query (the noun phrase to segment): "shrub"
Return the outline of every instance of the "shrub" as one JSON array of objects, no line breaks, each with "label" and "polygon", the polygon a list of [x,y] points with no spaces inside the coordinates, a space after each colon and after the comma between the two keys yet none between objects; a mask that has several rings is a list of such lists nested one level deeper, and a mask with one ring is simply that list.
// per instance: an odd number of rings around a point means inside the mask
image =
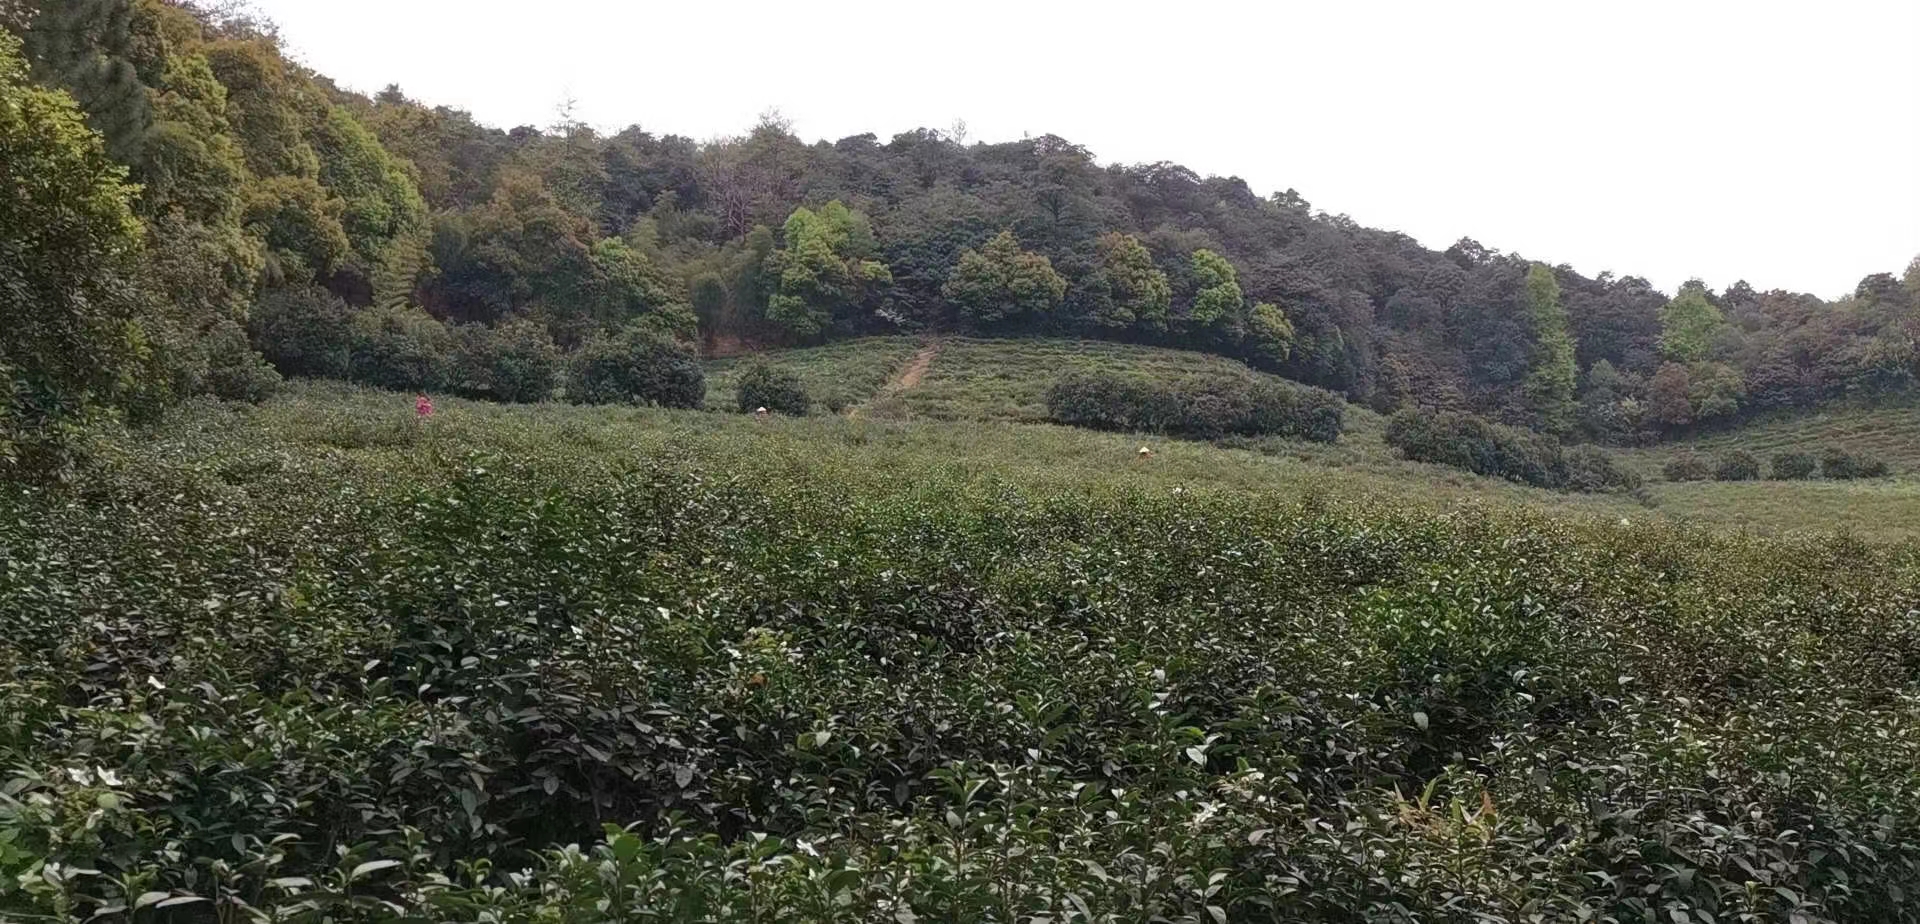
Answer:
[{"label": "shrub", "polygon": [[1809,453],[1788,450],[1777,453],[1770,460],[1770,472],[1772,478],[1780,480],[1802,480],[1812,477],[1818,467],[1815,458]]},{"label": "shrub", "polygon": [[1823,451],[1820,460],[1820,468],[1824,477],[1837,480],[1885,477],[1889,472],[1889,467],[1883,459],[1852,453],[1838,447],[1831,447]]},{"label": "shrub", "polygon": [[1760,479],[1762,470],[1761,463],[1757,456],[1745,450],[1733,450],[1721,456],[1714,468],[1714,479],[1718,481],[1744,481]]},{"label": "shrub", "polygon": [[1643,483],[1638,473],[1617,464],[1609,453],[1599,447],[1588,445],[1566,447],[1563,453],[1566,490],[1588,493],[1624,493],[1638,490]]},{"label": "shrub", "polygon": [[253,307],[249,325],[252,342],[269,363],[284,375],[346,379],[350,370],[353,344],[352,311],[346,303],[324,290],[316,288],[292,288],[269,291]]},{"label": "shrub", "polygon": [[463,326],[455,330],[454,383],[459,390],[473,396],[514,403],[539,402],[551,397],[557,381],[561,363],[560,355],[545,326],[526,320],[517,320],[492,328],[476,324]]},{"label": "shrub", "polygon": [[1109,431],[1157,433],[1199,439],[1218,439],[1229,436],[1277,436],[1323,442],[1337,441],[1344,419],[1345,402],[1329,392],[1268,379],[1227,377],[1160,382],[1108,373],[1066,375],[1048,391],[1049,418],[1058,423]]},{"label": "shrub", "polygon": [[1710,479],[1713,475],[1713,465],[1705,458],[1691,452],[1685,452],[1669,460],[1663,467],[1663,476],[1666,480],[1676,482],[1701,481]]},{"label": "shrub", "polygon": [[203,340],[207,363],[203,384],[204,390],[223,399],[259,402],[272,395],[281,386],[281,376],[250,344],[246,335],[236,323],[224,322],[214,327]]},{"label": "shrub", "polygon": [[740,378],[736,392],[737,407],[741,413],[749,413],[763,406],[771,411],[794,416],[805,416],[811,408],[811,400],[799,378],[791,372],[774,368],[761,362],[754,362]]},{"label": "shrub", "polygon": [[1408,460],[1446,465],[1489,476],[1499,477],[1543,487],[1559,487],[1563,482],[1562,472],[1558,472],[1557,445],[1547,438],[1525,430],[1499,425],[1470,414],[1451,412],[1429,412],[1405,408],[1391,419],[1384,438]]},{"label": "shrub", "polygon": [[352,341],[349,377],[354,381],[382,388],[410,391],[436,390],[448,384],[452,358],[452,335],[442,323],[418,308],[371,308],[357,313],[351,321]]},{"label": "shrub", "polygon": [[1385,440],[1409,460],[1440,464],[1549,489],[1594,492],[1632,491],[1640,486],[1639,475],[1618,465],[1609,453],[1594,446],[1563,448],[1555,439],[1525,429],[1496,424],[1472,414],[1405,409],[1389,421]]},{"label": "shrub", "polygon": [[632,324],[615,335],[594,338],[573,355],[570,362],[567,397],[571,402],[587,404],[634,403],[693,409],[703,403],[705,392],[704,374],[695,354],[687,346]]}]

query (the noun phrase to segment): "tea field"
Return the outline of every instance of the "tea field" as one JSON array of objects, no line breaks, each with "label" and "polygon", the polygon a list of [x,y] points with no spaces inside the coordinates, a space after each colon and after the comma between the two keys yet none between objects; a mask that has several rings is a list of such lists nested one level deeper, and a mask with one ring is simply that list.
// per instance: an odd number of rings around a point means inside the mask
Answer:
[{"label": "tea field", "polygon": [[[1568,497],[1393,460],[1362,444],[1377,417],[1333,448],[1165,443],[1142,461],[1137,438],[988,420],[788,419],[614,408],[508,408],[448,400],[425,422],[392,394],[305,383],[262,406],[197,403],[150,432],[101,436],[87,476],[65,487],[8,487],[0,498],[0,919],[27,921],[1542,921],[1920,921],[1920,558],[1910,546],[1807,531],[1771,538],[1676,519],[1629,497]],[[882,385],[919,347],[902,340],[870,377]],[[942,354],[919,388],[941,383]]]}]

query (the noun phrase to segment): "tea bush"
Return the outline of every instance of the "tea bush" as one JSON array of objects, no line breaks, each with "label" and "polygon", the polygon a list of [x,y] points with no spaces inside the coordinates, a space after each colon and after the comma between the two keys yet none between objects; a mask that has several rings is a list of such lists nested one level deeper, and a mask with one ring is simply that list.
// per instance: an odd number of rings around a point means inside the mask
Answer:
[{"label": "tea bush", "polygon": [[1638,475],[1618,465],[1606,451],[1590,446],[1563,448],[1555,439],[1533,431],[1497,424],[1471,414],[1404,409],[1392,416],[1384,438],[1408,460],[1452,466],[1473,472],[1550,489],[1593,492],[1630,491],[1641,486]]},{"label": "tea bush", "polygon": [[587,404],[635,403],[682,408],[699,407],[705,396],[704,372],[691,348],[639,326],[631,326],[614,335],[594,338],[569,357],[568,401]]},{"label": "tea bush", "polygon": [[[1359,495],[1190,490],[1040,491],[931,464],[888,473],[785,450],[743,424],[735,441],[610,440],[589,410],[417,421],[376,401],[347,412],[284,399],[242,414],[216,407],[125,443],[71,488],[5,486],[0,502],[0,920],[966,921],[1920,921],[1920,631],[1917,553],[1841,539],[1777,541],[1486,508],[1437,515]],[[649,413],[703,428],[729,425],[720,415]],[[319,430],[404,436],[341,443]]]},{"label": "tea bush", "polygon": [[1818,467],[1815,458],[1810,454],[1804,452],[1788,450],[1777,453],[1771,458],[1770,471],[1772,478],[1779,480],[1803,480],[1812,477]]},{"label": "tea bush", "polygon": [[1667,481],[1681,482],[1710,480],[1713,476],[1714,467],[1709,460],[1694,452],[1684,452],[1666,461],[1662,469],[1663,476]]},{"label": "tea bush", "polygon": [[1744,450],[1732,450],[1720,456],[1714,467],[1714,479],[1718,481],[1742,481],[1755,480],[1761,478],[1761,464],[1759,458],[1752,453]]},{"label": "tea bush", "polygon": [[1199,439],[1217,439],[1229,436],[1278,436],[1320,442],[1337,441],[1344,417],[1344,401],[1324,390],[1249,377],[1196,377],[1166,381],[1108,373],[1073,373],[1058,380],[1046,395],[1050,419],[1057,423],[1109,431],[1154,433]]},{"label": "tea bush", "polygon": [[1889,472],[1889,467],[1883,459],[1853,453],[1839,447],[1830,447],[1821,454],[1820,465],[1821,473],[1825,478],[1841,480],[1885,477]]},{"label": "tea bush", "polygon": [[456,346],[453,362],[453,379],[458,390],[467,395],[514,403],[529,403],[543,401],[551,397],[557,383],[561,361],[559,352],[545,328],[533,321],[517,320],[494,327],[473,324],[460,326],[454,331]]},{"label": "tea bush", "polygon": [[750,413],[763,406],[773,412],[796,416],[805,416],[811,408],[811,400],[803,384],[797,376],[787,371],[776,369],[763,363],[756,363],[748,368],[741,376],[736,388],[736,406],[741,413]]}]

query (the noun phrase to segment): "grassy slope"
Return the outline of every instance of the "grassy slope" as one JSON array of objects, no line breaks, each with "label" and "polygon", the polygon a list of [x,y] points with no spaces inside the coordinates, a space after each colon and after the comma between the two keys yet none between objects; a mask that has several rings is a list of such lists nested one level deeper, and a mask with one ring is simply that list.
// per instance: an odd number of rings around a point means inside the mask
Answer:
[{"label": "grassy slope", "polygon": [[915,354],[920,344],[914,337],[871,337],[811,348],[782,351],[758,356],[741,356],[709,361],[706,365],[707,381],[706,408],[732,411],[738,377],[752,361],[760,360],[798,375],[823,413],[835,406],[856,404],[866,400]]},{"label": "grassy slope", "polygon": [[[1622,452],[1623,457],[1650,479],[1644,500],[1568,496],[1533,490],[1440,467],[1403,462],[1382,441],[1383,419],[1359,407],[1351,410],[1347,435],[1335,446],[1279,441],[1252,441],[1230,448],[1156,442],[1162,450],[1149,475],[1122,459],[1140,438],[1075,433],[1054,428],[955,426],[960,423],[1032,423],[1045,419],[1045,390],[1068,369],[1109,368],[1146,375],[1255,374],[1237,362],[1200,353],[1092,341],[947,338],[920,386],[869,406],[872,418],[946,422],[946,428],[842,430],[826,423],[816,435],[828,446],[848,439],[881,441],[879,463],[908,469],[926,460],[900,457],[927,453],[985,470],[1094,482],[1119,477],[1285,490],[1326,482],[1403,497],[1425,497],[1448,503],[1471,498],[1517,500],[1530,505],[1638,518],[1655,516],[1768,533],[1838,529],[1881,540],[1920,537],[1920,475],[1859,482],[1664,483],[1658,480],[1660,466],[1675,453],[1749,449],[1765,458],[1781,448],[1838,445],[1884,457],[1901,473],[1920,472],[1920,409],[1852,409],[1765,423],[1668,445]],[[797,371],[819,397],[835,391],[854,402],[867,400],[914,355],[922,341],[891,336],[771,354],[768,361]],[[709,408],[729,405],[733,378],[745,361],[732,359],[709,363]]]},{"label": "grassy slope", "polygon": [[1885,408],[1846,408],[1761,421],[1732,430],[1709,434],[1631,452],[1626,454],[1649,475],[1655,475],[1663,464],[1677,455],[1690,452],[1712,456],[1742,448],[1766,460],[1779,451],[1798,450],[1818,455],[1821,450],[1832,446],[1885,459],[1896,474],[1920,472],[1920,407],[1889,407]]}]

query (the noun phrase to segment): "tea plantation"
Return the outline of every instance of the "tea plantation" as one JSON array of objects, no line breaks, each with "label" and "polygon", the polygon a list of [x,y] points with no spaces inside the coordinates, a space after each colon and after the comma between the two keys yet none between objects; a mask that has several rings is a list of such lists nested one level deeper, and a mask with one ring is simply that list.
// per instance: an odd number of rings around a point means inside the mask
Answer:
[{"label": "tea plantation", "polygon": [[1389,477],[1189,443],[1137,461],[1129,437],[1007,424],[943,424],[612,409],[505,409],[448,401],[422,422],[394,395],[306,385],[260,408],[202,403],[147,433],[101,437],[86,477],[63,487],[8,487],[0,501],[0,919],[11,921],[804,921],[1875,922],[1920,920],[1920,563],[1912,549],[1839,538],[1758,539],[1621,514],[1630,501],[1593,497],[1549,513],[1496,495],[1389,489]]}]

